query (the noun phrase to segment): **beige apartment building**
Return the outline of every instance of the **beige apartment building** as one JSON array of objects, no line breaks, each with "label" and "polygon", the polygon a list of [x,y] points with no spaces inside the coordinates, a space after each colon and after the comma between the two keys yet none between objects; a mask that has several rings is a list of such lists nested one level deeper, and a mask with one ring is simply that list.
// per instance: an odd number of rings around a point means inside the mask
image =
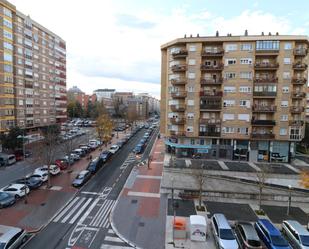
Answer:
[{"label": "beige apartment building", "polygon": [[30,130],[35,130],[40,127],[52,124],[64,122],[67,117],[66,109],[67,105],[66,88],[66,45],[64,40],[27,16],[18,11],[15,6],[4,0],[0,0],[0,27],[1,31],[0,40],[0,62],[2,65],[0,68],[0,78],[1,82],[0,91],[0,132],[6,131],[13,126],[17,126]]},{"label": "beige apartment building", "polygon": [[174,40],[161,46],[162,57],[161,80],[161,132],[167,137],[166,146],[168,150],[175,151],[176,155],[190,157],[196,155],[206,158],[225,158],[237,160],[266,161],[282,161],[287,162],[295,152],[295,145],[304,137],[304,128],[307,82],[308,47],[309,41],[307,36],[278,35],[238,36],[221,36],[217,35],[212,37],[187,37]]}]

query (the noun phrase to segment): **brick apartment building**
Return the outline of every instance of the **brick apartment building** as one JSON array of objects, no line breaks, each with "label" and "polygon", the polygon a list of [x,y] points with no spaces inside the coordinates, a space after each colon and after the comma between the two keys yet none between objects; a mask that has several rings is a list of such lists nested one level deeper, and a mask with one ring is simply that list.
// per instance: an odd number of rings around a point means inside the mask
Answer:
[{"label": "brick apartment building", "polygon": [[64,40],[27,16],[18,11],[15,6],[4,0],[0,0],[1,30],[2,30],[1,41],[1,63],[3,66],[0,70],[1,74],[0,78],[2,82],[0,89],[0,132],[6,131],[13,126],[34,130],[39,127],[66,121],[67,115],[66,110],[67,106],[66,85],[66,44]]},{"label": "brick apartment building", "polygon": [[161,47],[162,57],[161,80],[161,131],[167,138],[166,143],[167,149],[174,151],[179,156],[190,156],[198,154],[206,158],[222,158],[257,161],[282,161],[287,162],[295,152],[295,145],[304,137],[304,127],[307,85],[308,66],[308,37],[295,35],[267,35],[221,36],[217,33],[214,37],[187,37],[174,40]]},{"label": "brick apartment building", "polygon": [[94,104],[96,102],[97,98],[95,94],[90,95],[86,94],[80,90],[77,86],[73,86],[72,88],[68,89],[67,94],[69,102],[71,100],[75,100],[79,102],[83,108],[87,108],[89,102],[90,102]]}]

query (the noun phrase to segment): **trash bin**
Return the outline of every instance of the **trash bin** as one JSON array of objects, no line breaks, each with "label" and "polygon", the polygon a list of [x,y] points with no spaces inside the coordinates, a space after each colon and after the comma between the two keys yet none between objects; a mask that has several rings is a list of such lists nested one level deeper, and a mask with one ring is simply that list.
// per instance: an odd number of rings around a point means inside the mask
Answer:
[{"label": "trash bin", "polygon": [[186,219],[182,217],[175,217],[174,221],[173,219],[174,235],[174,239],[186,239]]}]

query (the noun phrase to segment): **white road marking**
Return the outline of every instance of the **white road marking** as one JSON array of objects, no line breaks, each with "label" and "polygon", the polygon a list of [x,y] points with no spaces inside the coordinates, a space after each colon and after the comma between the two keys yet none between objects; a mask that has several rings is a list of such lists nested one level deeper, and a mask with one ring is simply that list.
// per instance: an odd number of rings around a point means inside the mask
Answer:
[{"label": "white road marking", "polygon": [[112,201],[113,200],[106,200],[104,203],[104,204],[97,213],[95,217],[90,224],[92,226],[97,226],[99,223],[102,217],[101,217],[106,210],[107,210],[109,206]]},{"label": "white road marking", "polygon": [[58,222],[63,215],[72,207],[75,203],[76,202],[78,201],[79,197],[77,197],[74,199],[73,200],[63,211],[62,209],[61,213],[52,221],[57,222]]},{"label": "white road marking", "polygon": [[113,204],[113,203],[112,199],[108,204],[107,208],[104,211],[97,221],[98,222],[94,223],[94,226],[100,227],[103,225],[101,224],[103,220],[105,220],[109,213]]},{"label": "white road marking", "polygon": [[119,238],[118,237],[114,237],[106,236],[104,240],[114,242],[123,242],[121,243],[125,242],[123,241]]},{"label": "white road marking", "polygon": [[93,209],[96,205],[100,199],[98,198],[96,199],[95,199],[91,206],[90,206],[84,214],[80,219],[78,223],[81,224],[84,222],[84,221],[88,216]]},{"label": "white road marking", "polygon": [[[105,218],[104,216],[104,220],[103,218],[101,222],[99,225],[99,227],[103,227],[108,228],[109,222],[109,214],[108,216],[109,212],[105,213],[107,214]],[[108,211],[110,211],[112,208],[114,203],[113,202]]]},{"label": "white road marking", "polygon": [[84,201],[86,198],[82,197],[84,198],[81,198],[79,202],[75,205],[67,215],[62,219],[61,223],[65,223],[70,217],[79,207]]},{"label": "white road marking", "polygon": [[151,197],[160,198],[160,193],[153,193],[143,192],[139,192],[129,191],[128,194],[128,196],[132,196],[147,197]]},{"label": "white road marking", "polygon": [[163,176],[159,176],[145,175],[138,175],[137,178],[152,179],[156,179],[160,180],[162,177]]},{"label": "white road marking", "polygon": [[81,193],[84,194],[99,195],[101,193],[93,192],[82,191]]},{"label": "white road marking", "polygon": [[69,224],[73,224],[81,214],[86,208],[92,200],[92,198],[89,198],[84,204],[78,211],[75,215],[69,222]]}]

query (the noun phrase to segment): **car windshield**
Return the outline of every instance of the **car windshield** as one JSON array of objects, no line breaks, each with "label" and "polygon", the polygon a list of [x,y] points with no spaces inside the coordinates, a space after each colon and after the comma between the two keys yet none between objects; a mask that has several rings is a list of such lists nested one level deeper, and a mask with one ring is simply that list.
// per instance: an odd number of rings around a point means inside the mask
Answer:
[{"label": "car windshield", "polygon": [[1,242],[0,243],[0,249],[4,249],[6,244]]},{"label": "car windshield", "polygon": [[1,192],[0,195],[0,199],[5,198],[6,198],[10,195],[9,194]]},{"label": "car windshield", "polygon": [[280,236],[271,236],[271,238],[273,245],[278,246],[283,246],[281,247],[285,246],[289,246],[288,242],[282,237]]},{"label": "car windshield", "polygon": [[233,234],[231,229],[220,229],[220,238],[224,240],[234,240],[235,238]]},{"label": "car windshield", "polygon": [[300,235],[300,237],[301,241],[304,246],[309,246],[309,236],[307,235],[308,236],[302,235]]},{"label": "car windshield", "polygon": [[79,175],[75,178],[78,179],[83,179],[84,177],[84,175]]}]

